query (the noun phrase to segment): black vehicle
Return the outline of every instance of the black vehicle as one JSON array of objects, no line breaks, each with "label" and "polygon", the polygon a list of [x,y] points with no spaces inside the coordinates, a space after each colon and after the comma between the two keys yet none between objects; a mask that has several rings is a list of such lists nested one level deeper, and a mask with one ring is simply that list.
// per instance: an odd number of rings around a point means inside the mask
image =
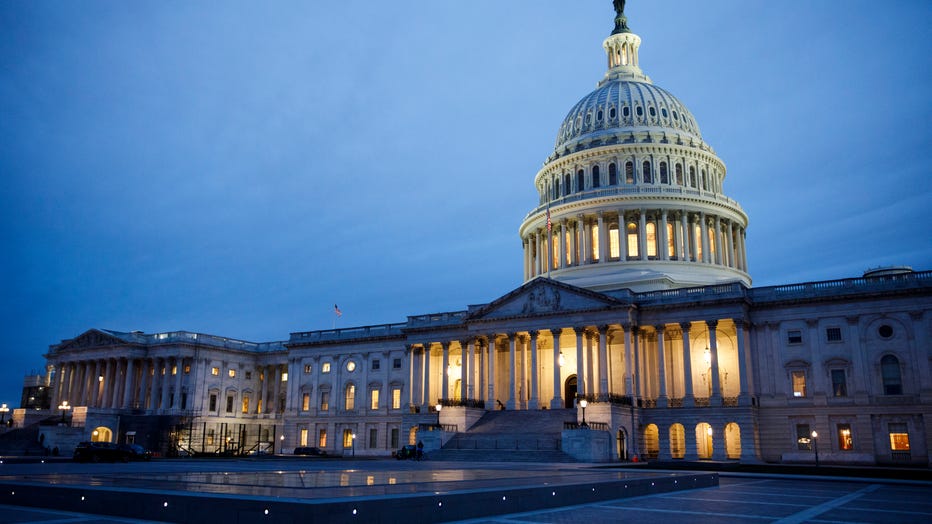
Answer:
[{"label": "black vehicle", "polygon": [[416,445],[405,445],[396,452],[395,455],[396,459],[400,460],[409,459],[415,460],[418,459],[418,451]]},{"label": "black vehicle", "polygon": [[294,455],[317,456],[326,456],[327,452],[316,447],[298,447],[294,449]]},{"label": "black vehicle", "polygon": [[73,458],[76,462],[127,462],[130,458],[129,452],[123,449],[117,444],[106,442],[85,442],[78,443],[74,451]]},{"label": "black vehicle", "polygon": [[152,453],[148,450],[137,444],[124,444],[119,446],[119,447],[126,455],[129,460],[148,461],[151,459]]}]

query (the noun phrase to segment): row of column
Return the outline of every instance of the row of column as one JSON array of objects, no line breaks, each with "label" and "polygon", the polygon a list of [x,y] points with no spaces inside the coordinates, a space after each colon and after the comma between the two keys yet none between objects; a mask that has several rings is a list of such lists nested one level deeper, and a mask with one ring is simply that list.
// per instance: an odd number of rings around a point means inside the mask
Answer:
[{"label": "row of column", "polygon": [[58,364],[51,405],[54,410],[65,400],[72,406],[84,406],[98,408],[130,408],[167,409],[181,406],[182,378],[185,373],[185,359],[178,357],[143,359],[99,359],[62,362]]},{"label": "row of column", "polygon": [[[633,260],[677,260],[719,265],[747,272],[745,228],[740,223],[717,216],[709,216],[702,212],[697,213],[663,210],[652,212],[642,209],[635,211],[620,210],[616,213],[598,212],[594,218],[580,214],[573,218],[555,219],[551,234],[545,228],[537,229],[523,240],[525,281],[548,272],[548,265],[555,270],[586,264]],[[647,222],[654,223],[654,256],[648,253]],[[629,252],[629,223],[636,228],[636,251]],[[609,235],[618,243],[618,258],[611,257]],[[614,226],[610,234],[605,225]],[[673,239],[668,238],[672,229]]]},{"label": "row of column", "polygon": [[[538,341],[541,331],[533,330],[523,333],[493,334],[456,342],[424,343],[419,349],[412,346],[410,404],[428,407],[437,399],[430,398],[432,371],[431,347],[440,346],[440,390],[442,399],[452,398],[484,400],[488,409],[495,409],[500,398],[496,396],[497,371],[495,365],[494,350],[498,341],[507,342],[508,386],[501,398],[508,398],[504,405],[507,409],[538,409],[543,405],[540,394]],[[667,407],[669,400],[667,389],[667,324],[654,326],[657,337],[656,371],[644,372],[648,367],[643,338],[644,328],[621,324],[621,330],[611,330],[609,326],[561,328],[549,328],[553,343],[552,373],[553,395],[549,402],[550,408],[557,409],[564,405],[560,358],[561,354],[560,337],[565,328],[575,333],[577,394],[591,396],[618,393],[611,390],[609,377],[622,375],[625,395],[642,398],[647,391],[657,389],[657,407]],[[710,393],[712,399],[722,399],[717,338],[717,320],[705,321],[709,336]],[[691,322],[678,324],[683,336],[683,353],[684,407],[695,406],[692,376],[692,353],[690,342]],[[743,322],[735,319],[739,376],[739,401],[744,402],[749,399]],[[448,374],[451,346],[455,343],[459,344],[462,364],[460,391],[451,393]],[[618,331],[622,332],[624,339],[623,365],[621,370],[613,370],[608,351],[608,336],[617,336]],[[529,390],[525,395],[516,385],[529,382]]]}]

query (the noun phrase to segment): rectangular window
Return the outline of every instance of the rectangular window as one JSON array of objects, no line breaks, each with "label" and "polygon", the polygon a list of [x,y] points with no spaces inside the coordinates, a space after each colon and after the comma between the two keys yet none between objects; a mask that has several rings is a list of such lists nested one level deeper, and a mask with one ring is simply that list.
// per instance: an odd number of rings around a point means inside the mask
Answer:
[{"label": "rectangular window", "polygon": [[211,375],[215,376],[219,376],[219,371],[220,373],[219,367],[212,367],[211,370]]},{"label": "rectangular window", "polygon": [[564,235],[565,251],[565,256],[567,265],[573,265],[573,258],[572,241],[571,232],[568,230],[566,230]]},{"label": "rectangular window", "polygon": [[831,372],[831,376],[833,388],[833,395],[836,397],[847,397],[846,378],[846,372],[842,369],[833,369]]},{"label": "rectangular window", "polygon": [[560,261],[559,242],[559,235],[555,232],[549,236],[550,240],[551,252],[551,259],[552,269],[558,269]]},{"label": "rectangular window", "polygon": [[215,430],[213,428],[209,429],[208,429],[206,437],[206,444],[209,445],[213,445],[214,443]]},{"label": "rectangular window", "polygon": [[646,225],[646,237],[647,249],[646,249],[648,257],[657,257],[657,242],[656,225],[652,222],[648,222]]},{"label": "rectangular window", "polygon": [[329,391],[323,391],[320,395],[320,411],[329,411]]},{"label": "rectangular window", "polygon": [[674,226],[674,224],[668,221],[667,226],[667,256],[671,259],[675,258]]},{"label": "rectangular window", "polygon": [[391,449],[395,449],[399,448],[399,428],[392,428],[391,430],[390,437],[391,441],[390,445]]},{"label": "rectangular window", "polygon": [[351,429],[345,428],[343,431],[343,448],[347,449],[353,447],[354,435]]},{"label": "rectangular window", "polygon": [[355,385],[350,384],[346,387],[345,392],[345,398],[344,409],[350,411],[355,409]]},{"label": "rectangular window", "polygon": [[318,439],[318,447],[322,449],[327,447],[327,429],[320,429]]},{"label": "rectangular window", "polygon": [[853,449],[853,440],[851,434],[851,429],[850,424],[837,424],[837,428],[838,444],[839,450],[845,451],[849,451]]},{"label": "rectangular window", "polygon": [[217,410],[217,395],[215,394],[211,394],[209,398],[209,411],[213,412]]},{"label": "rectangular window", "polygon": [[792,371],[792,378],[793,396],[799,398],[806,397],[806,377],[804,371]]},{"label": "rectangular window", "polygon": [[235,378],[236,374],[236,371],[233,369],[229,369],[228,372],[228,376],[231,378]]},{"label": "rectangular window", "polygon": [[281,381],[283,382],[287,382],[288,380],[288,373],[286,372],[282,372],[281,375]]},{"label": "rectangular window", "polygon": [[370,428],[369,433],[369,438],[367,443],[367,447],[371,449],[377,447],[377,428]]},{"label": "rectangular window", "polygon": [[257,413],[259,414],[263,413],[263,402],[261,398],[257,400]]},{"label": "rectangular window", "polygon": [[812,451],[810,426],[807,424],[797,424],[796,429],[797,448],[801,451]]},{"label": "rectangular window", "polygon": [[226,401],[226,413],[233,413],[233,409],[235,398],[233,395],[228,395]]},{"label": "rectangular window", "polygon": [[392,389],[392,409],[396,410],[401,408],[401,388],[396,387]]},{"label": "rectangular window", "polygon": [[836,327],[831,327],[826,329],[826,338],[827,342],[842,342],[842,333],[840,328]]},{"label": "rectangular window", "polygon": [[630,258],[635,258],[639,257],[638,242],[638,238],[637,227],[632,223],[626,226],[627,230],[627,249],[628,251],[627,256]]},{"label": "rectangular window", "polygon": [[890,447],[891,451],[910,451],[909,437],[906,423],[890,423],[888,427],[889,431]]},{"label": "rectangular window", "polygon": [[176,364],[171,366],[171,375],[174,376],[177,374],[178,368]]},{"label": "rectangular window", "polygon": [[247,380],[251,380],[252,376],[252,372],[250,371],[246,371],[245,374],[245,379]]},{"label": "rectangular window", "polygon": [[189,374],[191,369],[191,365],[189,364],[185,364],[183,367],[183,373],[185,374]]},{"label": "rectangular window", "polygon": [[380,393],[379,389],[372,389],[370,395],[370,410],[379,410],[379,393]]},{"label": "rectangular window", "polygon": [[330,373],[331,367],[331,363],[327,362],[326,362],[322,364],[321,372],[324,373]]},{"label": "rectangular window", "polygon": [[312,368],[310,364],[305,364],[304,367],[304,374],[310,374],[312,370]]},{"label": "rectangular window", "polygon": [[590,228],[591,238],[590,246],[591,244],[591,252],[592,260],[595,261],[599,260],[600,256],[599,247],[599,229],[598,224],[593,223]]},{"label": "rectangular window", "polygon": [[620,256],[620,248],[618,236],[618,228],[613,226],[609,230],[609,254],[610,258],[614,259],[618,259]]},{"label": "rectangular window", "polygon": [[310,395],[309,393],[303,393],[302,398],[302,410],[304,411],[308,411],[309,409]]},{"label": "rectangular window", "polygon": [[309,433],[307,428],[302,428],[301,430],[300,428],[299,445],[302,446],[308,446],[308,433]]},{"label": "rectangular window", "polygon": [[393,360],[393,369],[401,369],[402,365],[402,359],[400,358],[396,358],[394,359]]},{"label": "rectangular window", "polygon": [[244,395],[243,397],[242,404],[242,413],[248,413],[249,411],[249,407],[250,399],[248,395]]},{"label": "rectangular window", "polygon": [[789,330],[787,333],[787,344],[802,344],[802,334],[801,330]]},{"label": "rectangular window", "polygon": [[380,368],[380,360],[378,359],[374,359],[373,361],[372,359],[371,368],[373,370],[379,370]]}]

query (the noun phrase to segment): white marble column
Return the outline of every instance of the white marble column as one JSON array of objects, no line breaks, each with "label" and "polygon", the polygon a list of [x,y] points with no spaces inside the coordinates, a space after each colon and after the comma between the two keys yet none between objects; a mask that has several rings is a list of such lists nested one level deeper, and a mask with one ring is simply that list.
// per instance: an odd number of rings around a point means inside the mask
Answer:
[{"label": "white marble column", "polygon": [[648,260],[648,253],[646,237],[646,209],[639,209],[639,229],[638,233],[639,249],[638,251],[640,260]]},{"label": "white marble column", "polygon": [[528,405],[528,409],[535,410],[539,408],[538,371],[538,353],[537,349],[538,345],[538,331],[530,331],[530,368],[531,390]]},{"label": "white marble column", "polygon": [[133,407],[132,403],[134,399],[134,392],[136,387],[135,378],[135,359],[128,357],[126,367],[126,373],[124,380],[123,400],[122,404],[123,408],[128,409]]},{"label": "white marble column", "polygon": [[608,260],[607,237],[604,219],[603,212],[599,211],[597,215],[598,233],[599,257],[598,262],[603,263]]},{"label": "white marble column", "polygon": [[[717,320],[710,320],[706,322],[709,331],[710,351],[711,380],[712,388],[712,397],[717,399],[722,397],[719,370],[717,344]],[[713,407],[718,404],[712,403]]]},{"label": "white marble column", "polygon": [[603,325],[598,327],[597,335],[599,339],[598,346],[598,354],[599,389],[598,394],[605,394],[609,393],[608,382],[608,364],[607,341],[607,337],[608,325]]},{"label": "white marble column", "polygon": [[738,399],[739,405],[750,405],[749,382],[750,366],[747,365],[748,359],[746,352],[747,346],[745,336],[745,322],[740,319],[734,320],[736,331],[738,360],[739,388],[739,395]]},{"label": "white marble column", "polygon": [[664,209],[660,211],[660,224],[659,229],[660,229],[658,237],[660,239],[659,260],[669,260],[669,254],[668,249],[669,241],[667,228],[668,220],[668,211]]},{"label": "white marble column", "polygon": [[496,349],[495,334],[491,334],[488,336],[487,375],[487,380],[488,402],[485,409],[495,410],[496,406],[495,385],[496,380],[495,369],[495,355]]},{"label": "white marble column", "polygon": [[586,382],[585,377],[583,337],[585,331],[585,327],[573,327],[576,337],[576,358],[577,392],[577,396],[584,396],[586,393]]},{"label": "white marble column", "polygon": [[423,385],[422,412],[426,413],[429,409],[431,400],[430,397],[430,344],[429,342],[423,344],[424,348],[423,367],[424,371],[423,378]]},{"label": "white marble column", "polygon": [[450,398],[449,379],[449,358],[450,342],[446,341],[441,343],[441,348],[442,352],[441,357],[441,392],[438,401]]},{"label": "white marble column", "polygon": [[516,367],[517,363],[516,358],[516,351],[517,333],[509,333],[507,336],[509,343],[509,397],[506,404],[507,409],[512,410],[516,409],[517,394],[516,387]]},{"label": "white marble column", "polygon": [[658,380],[659,382],[658,400],[657,407],[667,407],[668,403],[666,371],[665,342],[665,325],[660,325],[655,326],[657,337]]},{"label": "white marble column", "polygon": [[553,389],[554,395],[550,404],[551,409],[561,409],[563,406],[561,376],[561,368],[559,363],[560,351],[560,338],[561,328],[551,328],[550,330],[552,335],[554,348],[553,349]]},{"label": "white marble column", "polygon": [[683,402],[683,407],[694,407],[695,403],[695,398],[693,388],[692,371],[691,367],[692,363],[690,341],[690,322],[684,322],[679,324],[682,330],[683,350],[683,366],[684,386],[685,390]]},{"label": "white marble column", "polygon": [[470,343],[466,340],[459,341],[461,350],[461,371],[460,394],[460,398],[464,403],[468,398],[468,393],[471,381],[470,372],[469,353],[468,348]]}]

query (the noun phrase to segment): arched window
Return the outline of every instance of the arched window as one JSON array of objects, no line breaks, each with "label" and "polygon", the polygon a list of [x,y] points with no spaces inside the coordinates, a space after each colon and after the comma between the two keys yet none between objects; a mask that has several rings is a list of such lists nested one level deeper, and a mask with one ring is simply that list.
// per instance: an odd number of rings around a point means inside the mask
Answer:
[{"label": "arched window", "polygon": [[657,255],[657,243],[656,224],[652,221],[646,223],[646,232],[647,254],[649,258],[655,258]]},{"label": "arched window", "polygon": [[660,182],[663,184],[669,184],[669,178],[667,164],[666,162],[660,162],[659,166],[660,170]]},{"label": "arched window", "polygon": [[634,173],[633,162],[627,161],[625,164],[625,182],[628,184],[635,184],[635,177]]},{"label": "arched window", "polygon": [[886,355],[881,360],[881,369],[884,393],[886,395],[902,395],[902,390],[901,372],[898,358],[892,355]]},{"label": "arched window", "polygon": [[682,186],[684,182],[683,177],[683,172],[681,164],[677,163],[675,166],[675,184]]},{"label": "arched window", "polygon": [[702,184],[702,189],[705,191],[709,190],[708,189],[708,183],[707,174],[705,170],[702,170],[701,176]]},{"label": "arched window", "polygon": [[670,426],[669,432],[670,440],[670,452],[673,459],[681,459],[685,457],[685,427],[681,424],[677,423]]},{"label": "arched window", "polygon": [[355,389],[356,389],[354,384],[348,384],[345,389],[345,410],[355,410]]},{"label": "arched window", "polygon": [[577,179],[576,186],[577,192],[583,191],[585,188],[585,183],[584,172],[581,168],[577,173]]},{"label": "arched window", "polygon": [[689,183],[690,187],[695,188],[697,187],[696,181],[695,168],[694,166],[690,166],[689,169]]},{"label": "arched window", "polygon": [[561,183],[559,178],[554,179],[554,199],[560,198],[561,196]]},{"label": "arched window", "polygon": [[644,161],[642,165],[642,181],[645,183],[651,183],[653,182],[651,170],[651,163],[648,161]]},{"label": "arched window", "polygon": [[609,178],[609,185],[617,185],[617,171],[616,164],[613,162],[608,164]]},{"label": "arched window", "polygon": [[629,258],[639,258],[638,239],[638,225],[634,222],[629,222],[626,227],[627,231],[627,248]]},{"label": "arched window", "polygon": [[598,165],[594,165],[591,170],[592,176],[592,188],[596,188],[600,187],[600,169]]},{"label": "arched window", "polygon": [[571,176],[569,173],[565,173],[564,176],[564,183],[563,185],[565,189],[566,194],[568,195],[572,193],[571,180]]}]

